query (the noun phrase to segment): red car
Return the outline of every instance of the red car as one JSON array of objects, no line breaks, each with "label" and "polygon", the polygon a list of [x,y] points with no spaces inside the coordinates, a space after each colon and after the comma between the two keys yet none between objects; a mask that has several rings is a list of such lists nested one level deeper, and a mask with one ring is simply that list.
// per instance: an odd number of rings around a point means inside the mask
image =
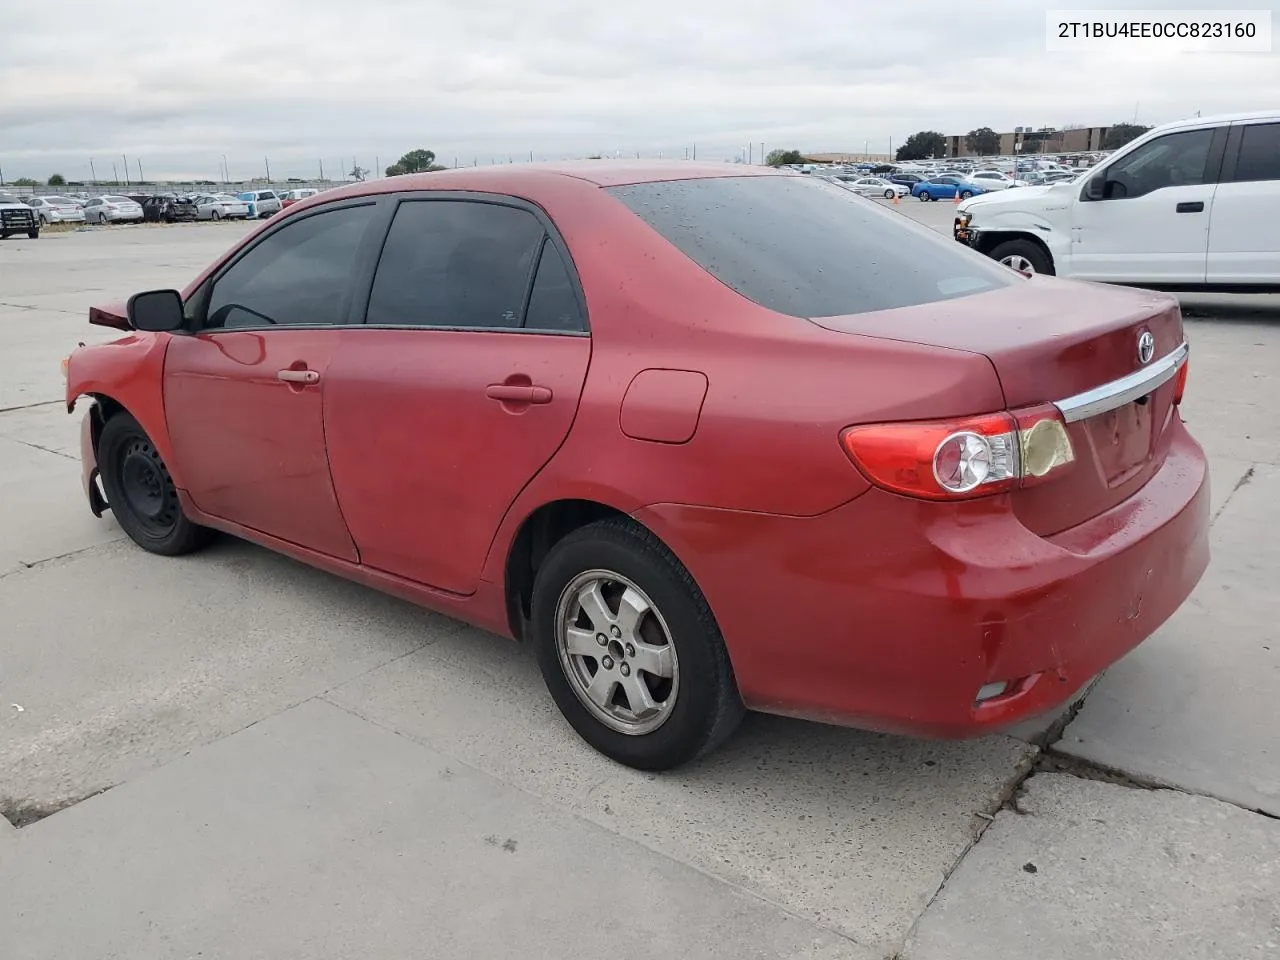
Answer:
[{"label": "red car", "polygon": [[89,320],[129,331],[117,342],[77,349],[69,360],[67,403],[93,397],[82,431],[85,486],[95,514],[109,505],[129,537],[156,554],[188,553],[221,530],[535,646],[549,690],[570,724],[598,750],[635,768],[667,769],[716,747],[749,708],[920,736],[978,736],[1054,707],[1153,632],[1186,598],[1207,566],[1207,461],[1179,415],[1188,351],[1177,301],[1160,294],[1020,274],[820,179],[721,164],[601,162],[441,172],[355,184],[294,205],[253,233],[182,291],[152,291],[92,312]]}]

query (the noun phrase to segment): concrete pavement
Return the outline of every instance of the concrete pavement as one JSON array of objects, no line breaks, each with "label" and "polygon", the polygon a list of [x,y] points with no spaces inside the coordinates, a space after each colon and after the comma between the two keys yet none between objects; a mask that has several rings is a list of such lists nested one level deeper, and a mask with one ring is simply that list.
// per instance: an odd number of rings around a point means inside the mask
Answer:
[{"label": "concrete pavement", "polygon": [[[1039,752],[1013,735],[943,745],[753,716],[723,752],[675,775],[644,775],[612,765],[582,745],[555,713],[526,650],[230,539],[188,559],[162,561],[121,541],[117,524],[90,516],[79,491],[77,422],[62,411],[58,361],[76,341],[114,337],[85,323],[87,305],[152,286],[180,286],[246,228],[221,225],[106,230],[0,243],[0,709],[0,810],[24,827],[0,826],[0,957],[205,956],[490,956],[515,941],[528,956],[611,956],[960,957],[1272,956],[1280,939],[1274,821],[1248,809],[1274,809],[1279,685],[1273,589],[1280,558],[1262,533],[1279,528],[1276,404],[1280,311],[1273,300],[1197,301],[1186,322],[1194,351],[1186,414],[1213,459],[1215,561],[1191,604],[1094,687],[1058,745],[1078,776],[1030,771]],[[903,203],[898,210],[949,230],[950,205]],[[1131,781],[1168,783],[1174,791],[1135,790]],[[1016,787],[1023,816],[1001,804]]]}]

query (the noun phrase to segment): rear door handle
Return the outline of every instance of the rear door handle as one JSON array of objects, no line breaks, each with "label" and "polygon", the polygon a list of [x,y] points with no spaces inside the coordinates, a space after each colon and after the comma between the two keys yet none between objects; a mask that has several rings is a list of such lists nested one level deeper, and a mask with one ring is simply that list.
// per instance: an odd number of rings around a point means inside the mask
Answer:
[{"label": "rear door handle", "polygon": [[276,376],[279,381],[292,383],[311,384],[319,382],[320,378],[319,372],[312,370],[306,370],[287,369],[278,371]]},{"label": "rear door handle", "polygon": [[1180,202],[1176,204],[1176,213],[1196,213],[1203,212],[1205,204],[1201,201],[1194,201],[1192,202]]},{"label": "rear door handle", "polygon": [[553,395],[551,389],[543,386],[499,383],[489,385],[486,390],[486,396],[491,399],[509,403],[548,404],[552,399]]}]

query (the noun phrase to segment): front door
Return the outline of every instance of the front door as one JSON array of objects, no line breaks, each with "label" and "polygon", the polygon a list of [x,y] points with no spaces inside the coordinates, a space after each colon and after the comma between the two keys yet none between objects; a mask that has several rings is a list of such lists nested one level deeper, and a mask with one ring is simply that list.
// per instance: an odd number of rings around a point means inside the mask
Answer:
[{"label": "front door", "polygon": [[1105,198],[1092,201],[1084,198],[1084,184],[1073,211],[1070,276],[1078,279],[1141,283],[1202,283],[1205,279],[1210,220],[1214,203],[1218,152],[1211,149],[1216,130],[1209,128],[1172,133],[1152,140],[1105,168]]},{"label": "front door", "polygon": [[475,591],[487,553],[510,504],[562,444],[573,424],[592,349],[578,287],[563,247],[543,215],[521,204],[450,199],[401,201],[386,239],[369,299],[366,326],[344,331],[326,379],[325,429],[332,472],[343,514],[365,565],[457,594]]},{"label": "front door", "polygon": [[342,327],[348,322],[358,255],[375,208],[371,202],[323,211],[288,222],[263,237],[214,279],[196,319],[197,332],[172,338],[166,357],[164,383],[166,416],[175,460],[196,506],[206,513],[334,557],[356,562],[357,554],[338,507],[326,457],[323,416],[326,381]]}]

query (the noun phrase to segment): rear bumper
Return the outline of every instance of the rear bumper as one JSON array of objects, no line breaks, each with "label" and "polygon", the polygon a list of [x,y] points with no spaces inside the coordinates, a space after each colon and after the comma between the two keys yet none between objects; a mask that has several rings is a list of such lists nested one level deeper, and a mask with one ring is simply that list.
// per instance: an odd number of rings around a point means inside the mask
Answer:
[{"label": "rear bumper", "polygon": [[[819,518],[786,518],[672,505],[650,506],[636,515],[679,553],[708,598],[725,636],[744,701],[755,709],[893,732],[952,738],[980,735],[1053,710],[1157,629],[1188,597],[1208,564],[1209,485],[1204,453],[1176,418],[1168,458],[1152,479],[1130,499],[1088,522],[1049,539],[1023,528],[1002,497],[957,504],[926,504],[874,490]],[[1004,693],[977,703],[978,690],[997,681],[1010,684]]]}]

